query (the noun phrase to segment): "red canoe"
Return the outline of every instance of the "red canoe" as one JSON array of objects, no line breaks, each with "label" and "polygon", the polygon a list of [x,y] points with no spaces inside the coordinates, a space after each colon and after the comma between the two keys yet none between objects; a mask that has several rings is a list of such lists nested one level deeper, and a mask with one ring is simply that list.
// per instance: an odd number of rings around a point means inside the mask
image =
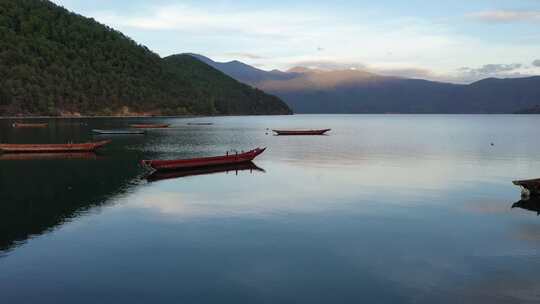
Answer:
[{"label": "red canoe", "polygon": [[48,123],[13,123],[12,127],[13,126],[15,128],[46,128],[48,125]]},{"label": "red canoe", "polygon": [[42,153],[79,152],[89,152],[94,151],[99,148],[111,142],[110,140],[106,140],[102,141],[89,143],[71,144],[0,144],[0,152],[9,153]]},{"label": "red canoe", "polygon": [[331,130],[332,129],[323,129],[319,130],[272,130],[279,135],[322,135]]},{"label": "red canoe", "polygon": [[146,167],[149,167],[155,170],[177,170],[182,169],[202,167],[219,166],[231,164],[237,164],[252,161],[256,157],[265,151],[266,148],[258,148],[242,153],[228,154],[220,156],[187,159],[171,160],[142,160],[141,164]]},{"label": "red canoe", "polygon": [[133,128],[151,129],[156,128],[167,128],[171,125],[167,124],[131,124],[130,127]]}]

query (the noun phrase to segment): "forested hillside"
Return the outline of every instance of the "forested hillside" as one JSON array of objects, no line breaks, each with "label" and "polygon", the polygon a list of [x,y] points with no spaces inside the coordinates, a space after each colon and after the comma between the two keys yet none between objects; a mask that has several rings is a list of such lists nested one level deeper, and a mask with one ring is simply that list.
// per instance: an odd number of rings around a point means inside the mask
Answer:
[{"label": "forested hillside", "polygon": [[123,113],[184,114],[285,114],[291,112],[280,99],[239,83],[231,78],[191,57],[180,58],[181,64],[172,59],[165,60],[145,47],[138,44],[124,35],[93,20],[70,12],[48,1],[36,0],[0,0],[0,115],[60,115],[68,113],[79,113],[89,115],[111,115]]}]

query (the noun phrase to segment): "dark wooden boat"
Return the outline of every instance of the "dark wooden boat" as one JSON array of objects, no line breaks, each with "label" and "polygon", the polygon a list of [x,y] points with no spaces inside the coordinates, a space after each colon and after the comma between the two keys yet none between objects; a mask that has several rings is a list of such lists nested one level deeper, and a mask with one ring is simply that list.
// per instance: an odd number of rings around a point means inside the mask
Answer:
[{"label": "dark wooden boat", "polygon": [[13,128],[44,128],[48,127],[48,123],[14,123],[12,124]]},{"label": "dark wooden boat", "polygon": [[223,173],[235,172],[236,175],[240,171],[245,171],[249,170],[250,172],[254,171],[265,172],[262,168],[257,167],[252,161],[248,162],[234,164],[230,164],[217,166],[194,168],[190,168],[178,170],[166,171],[155,171],[145,178],[149,181],[155,181],[193,176]]},{"label": "dark wooden boat", "polygon": [[540,179],[529,179],[527,180],[519,180],[513,181],[513,184],[521,187],[522,191],[522,196],[540,196]]},{"label": "dark wooden boat", "polygon": [[207,122],[190,122],[192,123],[187,123],[187,125],[203,126],[213,125],[213,123]]},{"label": "dark wooden boat", "polygon": [[166,160],[142,160],[141,164],[146,167],[156,170],[175,170],[191,168],[209,167],[214,166],[226,165],[243,163],[252,161],[256,157],[265,151],[266,148],[257,148],[246,152],[230,154],[228,152],[226,155],[211,157],[194,158],[190,159]]},{"label": "dark wooden boat", "polygon": [[97,129],[93,129],[92,132],[103,135],[117,135],[115,134],[124,135],[144,135],[146,132],[143,130],[107,130]]},{"label": "dark wooden boat", "polygon": [[272,130],[278,135],[323,135],[327,132],[331,130],[332,129],[321,129],[319,130]]},{"label": "dark wooden boat", "polygon": [[97,155],[93,152],[85,152],[65,153],[59,152],[61,153],[14,153],[0,154],[0,160],[5,161],[9,160],[10,161],[19,160],[23,161],[30,160],[47,160],[68,159],[97,160]]},{"label": "dark wooden boat", "polygon": [[110,140],[103,140],[105,141],[93,142],[89,143],[69,144],[0,144],[0,152],[9,153],[49,153],[72,152],[70,153],[79,152],[90,152],[94,151],[103,146],[111,142]]},{"label": "dark wooden boat", "polygon": [[131,124],[130,126],[131,128],[146,129],[167,128],[171,125],[167,124]]}]

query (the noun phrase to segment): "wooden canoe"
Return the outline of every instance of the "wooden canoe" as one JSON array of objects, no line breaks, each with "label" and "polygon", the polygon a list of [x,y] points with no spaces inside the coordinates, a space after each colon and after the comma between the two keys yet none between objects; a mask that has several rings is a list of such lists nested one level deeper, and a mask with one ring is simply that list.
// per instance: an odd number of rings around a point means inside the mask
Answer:
[{"label": "wooden canoe", "polygon": [[0,144],[0,152],[9,153],[63,153],[68,152],[72,153],[85,152],[90,152],[94,151],[103,146],[111,142],[110,140],[105,140],[103,141],[86,143],[72,144]]},{"label": "wooden canoe", "polygon": [[319,130],[272,130],[278,135],[323,135],[327,132],[331,130],[332,129],[321,129]]},{"label": "wooden canoe", "polygon": [[194,158],[190,159],[166,160],[142,160],[141,164],[146,167],[156,170],[177,170],[191,168],[195,168],[217,166],[235,164],[243,163],[252,161],[256,157],[265,151],[266,148],[257,148],[246,152],[230,154],[228,152],[226,155],[211,157]]},{"label": "wooden canoe", "polygon": [[171,125],[167,124],[131,124],[130,126],[131,128],[146,129],[167,128]]},{"label": "wooden canoe", "polygon": [[258,167],[251,161],[237,164],[230,164],[218,166],[205,167],[197,168],[190,168],[181,170],[165,171],[155,171],[145,178],[149,181],[157,181],[161,180],[179,178],[191,176],[205,175],[212,174],[233,172],[238,173],[238,171],[244,171],[249,170],[250,172],[255,171],[265,172],[264,169]]},{"label": "wooden canoe", "polygon": [[207,122],[190,122],[192,123],[187,123],[187,125],[202,126],[206,126],[213,125],[213,123]]},{"label": "wooden canoe", "polygon": [[143,130],[109,130],[93,129],[92,132],[103,135],[113,135],[117,134],[122,135],[144,135],[146,132]]},{"label": "wooden canoe", "polygon": [[48,123],[14,123],[12,124],[13,128],[44,128],[48,127]]},{"label": "wooden canoe", "polygon": [[522,195],[525,196],[540,196],[540,179],[530,179],[526,180],[519,180],[513,181],[513,184],[521,187],[522,189]]}]

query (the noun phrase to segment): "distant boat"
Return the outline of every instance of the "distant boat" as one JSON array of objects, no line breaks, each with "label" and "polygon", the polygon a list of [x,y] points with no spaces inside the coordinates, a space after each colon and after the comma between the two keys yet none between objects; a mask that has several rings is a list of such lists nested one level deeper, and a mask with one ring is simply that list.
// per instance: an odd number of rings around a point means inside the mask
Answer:
[{"label": "distant boat", "polygon": [[93,142],[89,143],[69,144],[0,144],[0,152],[9,153],[45,153],[84,152],[90,152],[94,151],[103,146],[111,142],[110,140],[103,140],[105,141]]},{"label": "distant boat", "polygon": [[13,128],[44,128],[48,127],[48,123],[14,123],[12,124]]},{"label": "distant boat", "polygon": [[195,125],[200,126],[213,125],[213,123],[207,122],[189,122],[191,123],[187,123],[187,125]]},{"label": "distant boat", "polygon": [[167,128],[171,125],[167,124],[131,124],[130,126],[131,128],[148,129],[163,128]]},{"label": "distant boat", "polygon": [[114,135],[118,134],[127,135],[144,135],[146,132],[143,130],[107,130],[97,129],[93,129],[92,132],[103,135]]},{"label": "distant boat", "polygon": [[146,167],[156,170],[178,170],[182,169],[206,167],[227,165],[243,163],[252,161],[256,157],[265,151],[266,148],[257,148],[246,152],[231,154],[227,153],[226,155],[211,157],[194,158],[190,159],[166,160],[145,160],[141,161],[141,164]]},{"label": "distant boat", "polygon": [[322,129],[318,130],[272,130],[278,135],[322,135],[331,130],[332,129]]},{"label": "distant boat", "polygon": [[190,168],[182,170],[164,171],[156,171],[146,177],[147,181],[157,181],[161,180],[178,178],[191,176],[204,175],[227,172],[232,172],[245,171],[247,170],[252,171],[256,171],[265,172],[264,169],[258,167],[251,161],[237,164],[230,164],[226,165],[216,166],[197,168]]}]

